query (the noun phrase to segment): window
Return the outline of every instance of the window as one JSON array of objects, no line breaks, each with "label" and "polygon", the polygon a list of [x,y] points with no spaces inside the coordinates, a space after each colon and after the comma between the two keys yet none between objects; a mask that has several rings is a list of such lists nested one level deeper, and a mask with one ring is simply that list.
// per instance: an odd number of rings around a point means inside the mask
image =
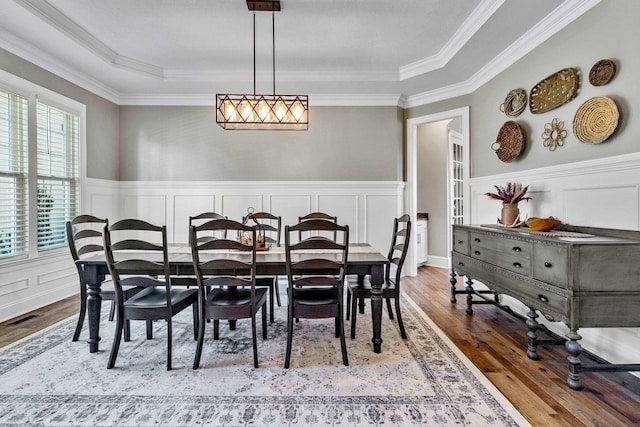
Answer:
[{"label": "window", "polygon": [[28,119],[27,98],[5,91],[0,89],[0,259],[22,254],[27,252],[28,228],[28,174],[27,129]]},{"label": "window", "polygon": [[42,103],[37,102],[37,216],[38,250],[66,246],[65,223],[78,214],[79,177],[78,172],[78,117]]},{"label": "window", "polygon": [[52,249],[66,246],[65,222],[77,215],[80,210],[80,146],[84,138],[81,129],[85,112],[83,105],[0,70],[0,261],[37,257],[39,253]]}]

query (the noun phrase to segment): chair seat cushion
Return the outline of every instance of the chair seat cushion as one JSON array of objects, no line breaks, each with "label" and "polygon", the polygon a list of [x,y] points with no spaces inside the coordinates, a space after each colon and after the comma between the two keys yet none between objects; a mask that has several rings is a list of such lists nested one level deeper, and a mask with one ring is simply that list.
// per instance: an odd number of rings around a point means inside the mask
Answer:
[{"label": "chair seat cushion", "polygon": [[336,288],[293,288],[294,298],[296,305],[327,305],[338,304],[339,300],[339,296]]},{"label": "chair seat cushion", "polygon": [[[367,276],[362,284],[358,284],[355,278],[353,279],[349,278],[348,283],[349,288],[355,291],[362,291],[366,290],[369,291],[373,288]],[[395,284],[391,281],[387,281],[385,280],[380,288],[383,290],[395,290]]]},{"label": "chair seat cushion", "polygon": [[[158,287],[149,287],[139,292],[124,302],[124,305],[128,307],[165,307],[167,302],[166,289]],[[197,289],[171,289],[171,298],[172,306],[192,297],[197,294]]]},{"label": "chair seat cushion", "polygon": [[[232,288],[215,288],[211,290],[207,296],[206,301],[206,305],[229,306],[251,305],[251,288],[238,288],[234,287]],[[255,288],[256,304],[266,297],[267,289],[263,288]]]}]

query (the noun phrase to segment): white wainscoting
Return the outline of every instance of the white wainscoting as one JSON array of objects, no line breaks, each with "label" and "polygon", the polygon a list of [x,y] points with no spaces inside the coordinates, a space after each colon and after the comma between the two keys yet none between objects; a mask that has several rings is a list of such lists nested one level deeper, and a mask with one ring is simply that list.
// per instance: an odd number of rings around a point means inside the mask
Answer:
[{"label": "white wainscoting", "polygon": [[[170,242],[187,242],[188,217],[206,211],[216,211],[234,219],[241,219],[250,205],[257,211],[268,211],[282,216],[283,225],[297,223],[298,217],[314,211],[323,211],[337,216],[339,223],[349,225],[351,242],[368,242],[386,254],[394,218],[403,214],[404,182],[139,182],[119,182],[96,179],[87,179],[83,188],[82,212],[108,218],[112,222],[123,217],[138,217],[157,224],[166,224]],[[62,248],[47,253],[0,265],[0,321],[10,319],[78,292],[78,277],[67,248]]]},{"label": "white wainscoting", "polygon": [[[488,199],[484,193],[494,190],[493,185],[504,185],[512,180],[530,186],[531,201],[519,203],[522,216],[557,217],[567,224],[634,230],[640,230],[640,153],[595,160],[506,174],[471,179],[471,223],[495,223],[501,208],[498,201]],[[640,346],[640,328],[589,328],[578,331],[583,338],[581,342],[584,348],[613,363],[640,363],[640,356],[637,350]],[[503,297],[504,302],[523,315],[528,311],[524,305],[509,297]],[[553,331],[565,335],[568,331],[564,324],[549,322],[541,317],[539,321],[546,324]],[[523,323],[522,330],[524,340],[527,330]]]}]

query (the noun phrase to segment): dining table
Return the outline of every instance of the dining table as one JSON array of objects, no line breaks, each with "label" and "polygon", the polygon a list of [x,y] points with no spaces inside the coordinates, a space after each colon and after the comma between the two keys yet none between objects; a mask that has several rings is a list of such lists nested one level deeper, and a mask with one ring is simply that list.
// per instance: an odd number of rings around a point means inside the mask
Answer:
[{"label": "dining table", "polygon": [[[371,284],[371,310],[373,330],[372,343],[374,353],[381,353],[382,349],[381,325],[382,311],[382,285],[384,281],[384,271],[389,262],[387,258],[370,244],[364,243],[350,243],[349,248],[346,274],[356,276],[361,284],[367,275]],[[98,253],[79,259],[76,263],[82,268],[81,280],[87,288],[87,313],[89,328],[89,337],[88,341],[90,353],[98,352],[100,339],[101,294],[101,285],[109,272],[104,253]],[[287,276],[285,246],[272,246],[264,251],[257,251],[256,262],[256,274],[267,276]],[[189,244],[170,244],[168,250],[168,260],[171,277],[194,277],[193,263]],[[318,250],[312,250],[295,256],[302,257],[313,257]],[[143,258],[147,255],[141,252]]]}]

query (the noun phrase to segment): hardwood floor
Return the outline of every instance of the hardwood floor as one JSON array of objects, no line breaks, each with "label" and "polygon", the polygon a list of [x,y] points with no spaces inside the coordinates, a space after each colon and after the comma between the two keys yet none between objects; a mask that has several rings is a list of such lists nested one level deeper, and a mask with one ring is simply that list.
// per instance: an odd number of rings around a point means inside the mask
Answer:
[{"label": "hardwood floor", "polygon": [[[523,321],[491,305],[476,305],[473,316],[466,315],[464,296],[455,304],[450,303],[448,270],[430,267],[421,267],[417,276],[403,279],[403,288],[410,296],[461,350],[512,403],[533,426],[623,426],[640,425],[640,379],[627,373],[583,373],[581,377],[584,387],[583,391],[577,392],[570,389],[565,384],[567,373],[566,353],[563,346],[538,346],[540,361],[529,360],[526,356],[527,329]],[[0,347],[7,345],[76,313],[79,305],[78,297],[74,296],[22,316],[0,324]],[[383,321],[389,321],[385,314]],[[583,357],[584,362],[592,362]]]},{"label": "hardwood floor", "polygon": [[[579,392],[571,390],[565,383],[567,376],[567,354],[563,345],[542,345],[538,347],[539,361],[532,361],[526,356],[527,330],[524,321],[492,305],[474,305],[474,315],[466,315],[466,296],[459,295],[457,304],[450,304],[449,270],[440,268],[421,267],[416,277],[403,278],[403,289],[525,417],[533,426],[621,426],[640,425],[640,379],[628,373],[581,373],[583,390]],[[582,362],[595,363],[583,356]],[[462,280],[458,280],[458,288],[462,289]],[[543,333],[539,333],[539,339],[547,338]]]}]

